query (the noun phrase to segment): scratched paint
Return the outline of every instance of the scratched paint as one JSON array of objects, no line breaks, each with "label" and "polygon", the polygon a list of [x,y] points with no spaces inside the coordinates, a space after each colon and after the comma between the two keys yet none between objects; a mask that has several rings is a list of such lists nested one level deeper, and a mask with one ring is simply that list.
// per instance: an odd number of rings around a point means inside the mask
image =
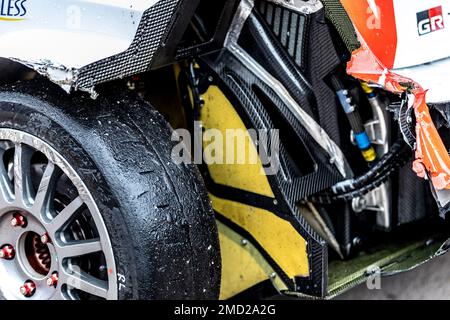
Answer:
[{"label": "scratched paint", "polygon": [[393,72],[380,61],[366,43],[359,33],[359,39],[362,45],[361,48],[353,52],[351,60],[348,64],[347,68],[347,72],[356,78],[372,83],[380,85],[390,92],[397,93],[407,92],[409,99],[413,99],[413,103],[409,105],[414,109],[416,120],[416,141],[415,159],[412,170],[421,178],[429,177],[434,187],[438,190],[450,190],[450,158],[447,150],[432,120],[426,100],[426,90],[416,82]]}]

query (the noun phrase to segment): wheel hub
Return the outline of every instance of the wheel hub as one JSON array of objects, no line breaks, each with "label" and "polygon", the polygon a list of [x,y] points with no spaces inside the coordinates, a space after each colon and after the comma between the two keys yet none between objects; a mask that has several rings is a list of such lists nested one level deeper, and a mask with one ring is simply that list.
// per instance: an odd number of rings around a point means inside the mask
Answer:
[{"label": "wheel hub", "polygon": [[35,272],[42,275],[46,275],[50,272],[51,260],[51,255],[50,250],[47,244],[43,243],[40,236],[33,232],[29,232],[25,237],[25,246],[24,246],[26,257],[28,262]]},{"label": "wheel hub", "polygon": [[43,244],[40,237],[47,232],[45,226],[29,212],[20,211],[20,220],[26,221],[26,225],[22,224],[11,223],[18,215],[16,211],[4,213],[0,220],[0,241],[7,241],[7,243],[0,243],[5,252],[10,252],[0,260],[0,271],[5,273],[5,283],[0,275],[3,291],[9,292],[10,296],[8,298],[20,299],[25,298],[49,299],[57,292],[55,287],[44,286],[48,278],[52,276],[52,273],[59,273],[58,253],[51,243]]},{"label": "wheel hub", "polygon": [[[26,133],[0,127],[0,295],[7,299],[34,299],[38,300],[96,298],[117,299],[117,281],[113,254],[107,231],[100,213],[90,193],[74,170],[59,154],[43,141]],[[100,267],[108,266],[109,273],[99,272]]]}]

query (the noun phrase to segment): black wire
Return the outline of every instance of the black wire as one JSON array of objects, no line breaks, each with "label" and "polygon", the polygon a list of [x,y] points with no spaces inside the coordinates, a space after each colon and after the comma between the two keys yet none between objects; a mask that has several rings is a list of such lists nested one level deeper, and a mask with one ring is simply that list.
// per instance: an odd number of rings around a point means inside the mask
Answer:
[{"label": "black wire", "polygon": [[331,203],[335,201],[348,201],[354,199],[352,198],[360,197],[370,192],[378,187],[387,180],[410,160],[411,156],[411,149],[401,137],[397,142],[394,143],[389,152],[385,155],[367,172],[361,176],[339,183],[328,190],[317,194],[310,197],[309,201],[317,203]]}]

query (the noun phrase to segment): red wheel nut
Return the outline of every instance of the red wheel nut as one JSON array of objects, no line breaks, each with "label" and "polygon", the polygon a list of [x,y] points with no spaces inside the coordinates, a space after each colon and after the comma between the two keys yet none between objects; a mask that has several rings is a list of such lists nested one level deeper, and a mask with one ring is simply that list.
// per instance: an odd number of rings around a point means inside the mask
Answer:
[{"label": "red wheel nut", "polygon": [[49,287],[56,287],[57,283],[58,283],[59,277],[57,272],[54,272],[47,280],[46,282]]},{"label": "red wheel nut", "polygon": [[34,282],[30,280],[29,280],[25,282],[23,286],[20,287],[20,291],[22,295],[26,297],[30,297],[33,296],[36,290],[36,286]]},{"label": "red wheel nut", "polygon": [[0,258],[8,260],[10,260],[14,259],[15,255],[15,251],[13,247],[10,245],[4,245],[0,250]]},{"label": "red wheel nut", "polygon": [[40,239],[42,243],[43,244],[47,244],[51,242],[51,240],[48,234],[49,233],[47,233],[43,234],[40,238]]},{"label": "red wheel nut", "polygon": [[11,221],[11,225],[14,227],[25,227],[27,223],[27,221],[25,217],[20,214],[17,213],[13,215],[13,219]]}]

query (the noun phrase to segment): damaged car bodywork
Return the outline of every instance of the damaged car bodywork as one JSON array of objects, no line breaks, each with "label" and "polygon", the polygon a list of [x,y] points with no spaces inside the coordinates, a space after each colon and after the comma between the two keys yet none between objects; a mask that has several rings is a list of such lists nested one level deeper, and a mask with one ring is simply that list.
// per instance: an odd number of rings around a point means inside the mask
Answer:
[{"label": "damaged car bodywork", "polygon": [[[450,52],[446,40],[450,31],[450,8],[445,1],[359,0],[143,0],[115,1],[99,0],[59,1],[8,0],[0,15],[0,56],[10,63],[2,68],[13,73],[10,64],[17,63],[40,75],[37,81],[49,80],[63,89],[69,102],[88,94],[90,107],[99,98],[102,105],[110,99],[100,93],[110,88],[151,103],[174,128],[195,132],[197,122],[202,130],[212,129],[225,134],[227,130],[279,130],[279,170],[269,175],[261,175],[265,168],[263,162],[238,164],[218,163],[198,165],[215,214],[220,244],[221,272],[220,298],[258,297],[265,298],[278,294],[318,298],[333,297],[375,275],[391,275],[408,270],[448,251],[449,228],[444,219],[450,208],[450,138],[448,72]],[[247,153],[255,153],[259,143],[255,141],[244,147]],[[149,192],[140,192],[126,200],[138,201]],[[122,108],[127,99],[112,99],[112,108],[117,104]],[[169,206],[168,199],[154,205],[161,210]],[[141,176],[151,175],[154,169],[142,168]],[[168,174],[160,180],[175,188]],[[133,146],[130,156],[141,151]],[[101,115],[98,119],[100,126],[106,125]],[[204,137],[200,147],[209,148]],[[151,230],[142,230],[142,234],[153,234]],[[20,78],[25,83],[33,76]],[[155,156],[149,151],[144,157]]]},{"label": "damaged car bodywork", "polygon": [[187,6],[177,8],[179,1],[138,0],[134,1],[103,1],[99,0],[74,2],[69,5],[56,1],[51,0],[43,2],[26,1],[22,3],[26,10],[19,18],[14,15],[4,18],[0,36],[2,56],[24,64],[37,71],[62,87],[68,92],[79,90],[94,93],[94,85],[147,71],[152,62],[156,52],[164,41],[168,29],[177,17],[174,10],[188,10]]},{"label": "damaged car bodywork", "polygon": [[[428,23],[430,32],[439,31],[432,35],[433,39],[422,37],[421,26],[423,19],[419,19],[419,13],[416,14],[419,26],[418,34],[413,28],[406,29],[403,25],[403,15],[398,12],[407,8],[400,5],[398,1],[386,1],[379,6],[373,1],[374,7],[369,9],[375,19],[386,19],[390,22],[376,28],[376,20],[372,26],[377,32],[368,29],[368,24],[361,21],[361,12],[367,8],[357,2],[343,1],[347,9],[351,13],[359,32],[359,39],[362,45],[360,49],[354,52],[347,69],[348,73],[359,79],[378,85],[394,93],[407,93],[406,104],[414,110],[416,121],[416,138],[412,145],[416,151],[416,160],[413,165],[414,172],[421,178],[429,178],[435,191],[435,195],[444,215],[450,202],[450,159],[448,150],[439,134],[431,117],[427,103],[439,104],[449,102],[448,91],[441,85],[446,82],[442,80],[447,72],[439,60],[447,61],[449,53],[444,41],[449,34],[449,30],[444,28],[444,13],[450,9],[438,2],[429,4],[432,12],[436,11],[434,18],[429,15]],[[418,55],[406,54],[418,46],[428,46],[432,46],[427,50],[419,50]],[[422,79],[426,73],[425,83],[418,83],[408,77],[408,75],[416,75]],[[380,32],[383,36],[391,33],[389,41],[384,42],[376,41],[381,39]],[[413,3],[408,10],[415,13],[418,3]],[[441,69],[436,71],[432,63],[438,60],[435,64],[440,65]],[[441,81],[433,80],[435,77]],[[422,87],[426,83],[426,88]],[[366,35],[365,39],[362,34]]]}]

